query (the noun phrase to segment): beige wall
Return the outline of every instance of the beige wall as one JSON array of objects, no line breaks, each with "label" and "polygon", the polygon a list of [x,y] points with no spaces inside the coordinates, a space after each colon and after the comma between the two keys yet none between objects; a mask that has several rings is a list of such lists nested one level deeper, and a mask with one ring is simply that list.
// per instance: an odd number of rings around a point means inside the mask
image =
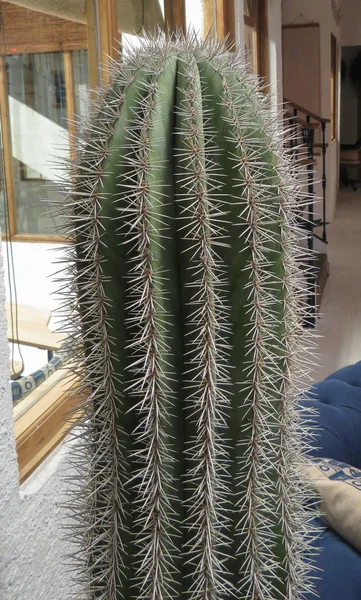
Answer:
[{"label": "beige wall", "polygon": [[361,46],[361,4],[360,0],[343,0],[342,7],[341,36],[341,42],[343,46]]}]

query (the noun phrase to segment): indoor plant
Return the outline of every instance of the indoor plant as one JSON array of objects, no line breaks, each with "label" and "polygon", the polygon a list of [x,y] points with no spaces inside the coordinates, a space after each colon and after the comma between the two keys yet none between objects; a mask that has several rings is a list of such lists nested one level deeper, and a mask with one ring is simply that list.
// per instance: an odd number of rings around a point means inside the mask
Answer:
[{"label": "indoor plant", "polygon": [[114,67],[112,84],[101,92],[71,172],[68,211],[75,244],[69,247],[71,266],[66,276],[72,285],[73,335],[67,343],[77,357],[79,384],[74,393],[83,395],[85,417],[83,443],[75,461],[84,481],[72,502],[81,544],[82,565],[88,597],[100,599],[204,600],[300,598],[311,585],[305,552],[308,542],[310,513],[302,506],[305,494],[301,465],[304,453],[301,418],[296,408],[304,306],[299,274],[296,222],[303,191],[302,173],[285,153],[284,133],[256,79],[246,71],[238,55],[227,53],[223,44],[160,38],[148,40]]}]

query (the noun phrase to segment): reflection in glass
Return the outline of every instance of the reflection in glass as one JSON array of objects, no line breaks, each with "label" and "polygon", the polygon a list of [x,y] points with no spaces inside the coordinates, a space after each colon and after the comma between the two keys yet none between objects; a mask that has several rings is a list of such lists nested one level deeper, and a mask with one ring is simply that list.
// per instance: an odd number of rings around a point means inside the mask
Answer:
[{"label": "reflection in glass", "polygon": [[254,17],[255,10],[255,6],[256,4],[255,0],[244,0],[244,15],[252,18],[253,17]]},{"label": "reflection in glass", "polygon": [[[134,32],[130,33],[122,32],[122,48],[123,56],[127,56],[132,49],[138,48],[141,44],[142,34],[142,30],[146,22],[146,15],[143,10],[138,12],[137,17],[137,22],[140,26]],[[156,15],[161,14],[163,19],[165,13],[164,0],[159,0],[153,3],[152,10]],[[155,23],[154,13],[150,18],[154,20],[154,24],[148,32],[147,28],[146,30],[148,34],[152,34],[156,31],[158,26],[162,27],[162,23]],[[157,10],[157,5],[160,10],[161,11]]]},{"label": "reflection in glass", "polygon": [[[89,89],[90,85],[89,81],[88,52],[86,49],[72,52],[73,77],[74,83],[75,107],[75,113],[76,121],[80,120],[82,122],[88,117],[88,109]],[[81,136],[81,130],[77,133]]]},{"label": "reflection in glass", "polygon": [[52,214],[50,201],[61,197],[59,186],[59,171],[55,164],[56,160],[69,155],[66,120],[67,112],[63,54],[59,52],[48,53],[15,55],[6,57],[8,81],[9,105],[17,211],[17,233],[44,234],[53,234],[59,225],[59,218]]},{"label": "reflection in glass", "polygon": [[256,28],[250,26],[245,24],[244,34],[245,42],[245,53],[246,63],[249,69],[253,73],[258,73],[258,63],[257,40],[257,33]]}]

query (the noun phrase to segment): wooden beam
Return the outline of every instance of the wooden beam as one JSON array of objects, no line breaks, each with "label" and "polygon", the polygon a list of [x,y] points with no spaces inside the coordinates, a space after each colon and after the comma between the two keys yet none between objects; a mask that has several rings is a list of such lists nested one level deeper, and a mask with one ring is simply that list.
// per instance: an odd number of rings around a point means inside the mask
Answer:
[{"label": "wooden beam", "polygon": [[164,0],[165,21],[165,25],[166,31],[172,32],[181,31],[186,32],[186,15],[185,0]]},{"label": "wooden beam", "polygon": [[99,87],[99,85],[108,83],[109,79],[109,58],[116,58],[120,45],[120,35],[118,30],[117,4],[116,0],[86,0],[86,10],[88,41],[88,52],[90,83],[91,88]]},{"label": "wooden beam", "polygon": [[6,69],[6,60],[4,56],[0,56],[0,112],[3,146],[3,151],[5,186],[9,216],[9,233],[11,238],[16,232],[16,210],[15,190],[13,161],[11,135],[10,114],[9,110],[8,89],[8,83]]}]

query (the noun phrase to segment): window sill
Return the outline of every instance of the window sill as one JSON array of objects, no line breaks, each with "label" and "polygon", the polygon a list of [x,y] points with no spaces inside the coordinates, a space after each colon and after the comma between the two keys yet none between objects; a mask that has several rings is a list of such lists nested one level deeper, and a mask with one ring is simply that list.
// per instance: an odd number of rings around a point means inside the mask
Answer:
[{"label": "window sill", "polygon": [[[65,244],[69,244],[73,242],[70,238],[63,236],[35,234],[12,234],[11,237],[11,241],[14,242],[40,243],[48,243]],[[9,241],[6,234],[2,234],[1,238],[3,242]]]},{"label": "window sill", "polygon": [[16,450],[17,448],[20,483],[23,483],[26,479],[52,450],[62,441],[72,427],[69,416],[72,412],[72,421],[81,416],[81,410],[77,412],[78,398],[71,391],[74,379],[67,370],[61,369],[26,398],[14,407],[13,413],[15,424]]}]

